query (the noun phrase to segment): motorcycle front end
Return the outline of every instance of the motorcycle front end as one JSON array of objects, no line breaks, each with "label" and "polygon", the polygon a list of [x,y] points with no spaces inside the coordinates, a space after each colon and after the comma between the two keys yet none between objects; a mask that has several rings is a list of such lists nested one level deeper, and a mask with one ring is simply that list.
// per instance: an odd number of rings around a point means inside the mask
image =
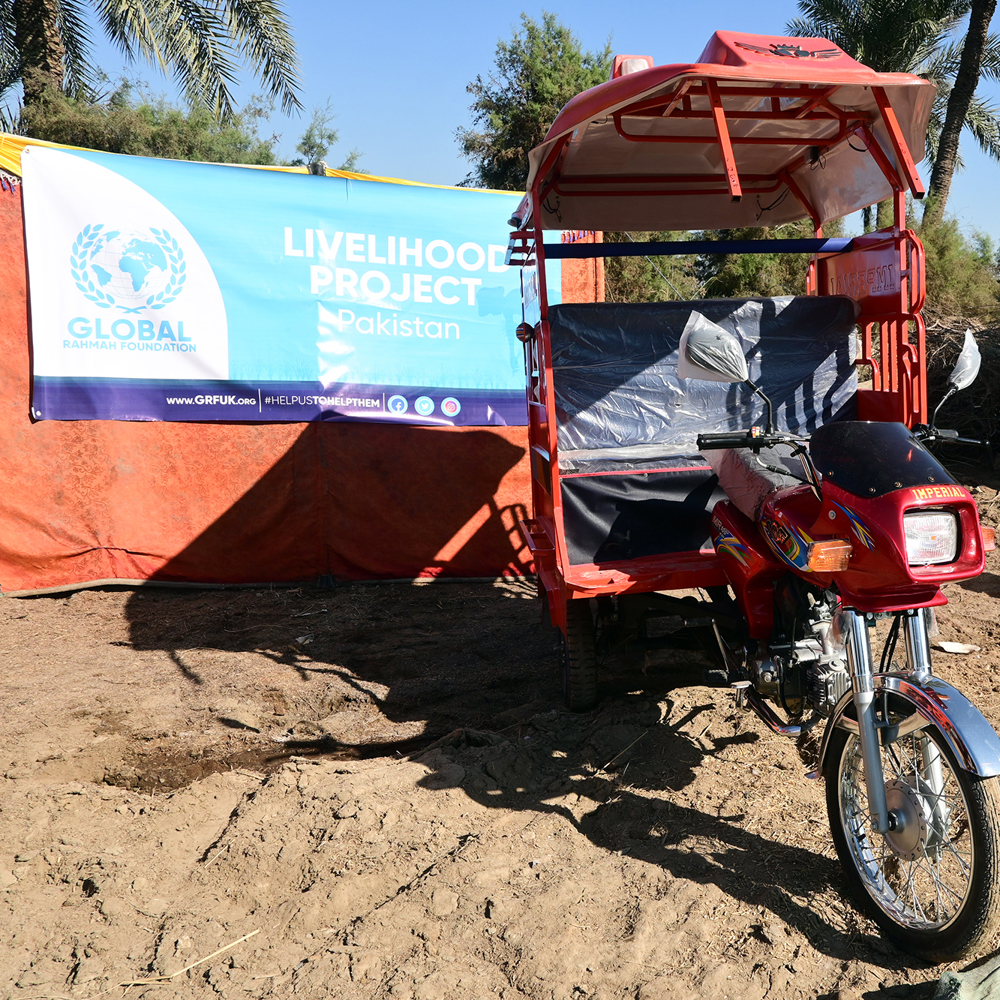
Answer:
[{"label": "motorcycle front end", "polygon": [[[844,475],[844,461],[828,460],[841,474],[831,492],[853,486],[852,493],[884,496],[882,532],[889,538],[895,529],[897,572],[875,572],[884,583],[866,599],[853,594],[850,580],[843,586],[845,603],[836,623],[844,637],[852,688],[830,718],[821,747],[819,767],[826,779],[827,808],[836,850],[854,895],[890,940],[906,951],[936,961],[948,961],[987,947],[1000,926],[1000,741],[989,721],[957,690],[932,674],[927,605],[942,602],[937,593],[921,607],[893,611],[878,668],[873,661],[871,640],[877,614],[855,610],[893,604],[893,594],[917,583],[936,588],[945,580],[966,579],[981,573],[985,546],[974,502],[912,435],[904,447],[894,444],[883,456],[877,446],[857,456],[867,471]],[[969,336],[950,381],[952,393],[973,383],[981,360],[974,339]],[[906,667],[898,669],[893,658],[902,632]],[[901,436],[901,425],[883,425],[880,437]],[[934,420],[919,437],[927,439],[935,434]],[[823,446],[813,451],[822,465]]]},{"label": "motorcycle front end", "polygon": [[[716,631],[741,704],[756,711],[776,731],[792,735],[826,718],[816,774],[825,777],[828,815],[837,853],[855,900],[897,947],[931,961],[950,961],[987,947],[1000,924],[1000,736],[961,692],[933,675],[928,628],[931,607],[945,603],[940,584],[982,573],[985,545],[973,499],[903,424],[845,421],[828,424],[814,432],[805,461],[808,486],[776,489],[762,502],[754,525],[727,501],[716,508],[713,528],[717,547],[726,552],[732,585],[747,618],[750,641],[740,658]],[[769,417],[767,427],[740,434],[703,435],[698,447],[744,448],[759,457],[763,448],[785,444],[803,453],[802,441],[775,431]],[[745,370],[729,344],[693,346],[687,357],[701,366],[699,377],[746,381]],[[974,340],[959,362],[960,389],[975,377]],[[791,717],[785,725],[764,702],[769,697]],[[872,652],[873,634],[883,643],[877,663]],[[738,561],[730,555],[737,539],[741,547]],[[759,600],[764,593],[773,594],[773,607]]]}]

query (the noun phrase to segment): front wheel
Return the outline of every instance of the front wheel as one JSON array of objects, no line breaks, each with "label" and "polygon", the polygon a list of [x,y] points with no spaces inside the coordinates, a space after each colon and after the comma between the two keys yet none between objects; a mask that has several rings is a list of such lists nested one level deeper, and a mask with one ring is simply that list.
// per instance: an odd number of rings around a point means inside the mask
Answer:
[{"label": "front wheel", "polygon": [[894,827],[886,836],[871,831],[860,738],[839,728],[832,735],[829,749],[826,791],[827,806],[835,847],[851,889],[862,909],[873,918],[887,938],[901,950],[934,962],[951,961],[987,948],[1000,922],[1000,798],[996,779],[982,779],[963,771],[936,728],[928,724],[880,747],[888,804]]}]

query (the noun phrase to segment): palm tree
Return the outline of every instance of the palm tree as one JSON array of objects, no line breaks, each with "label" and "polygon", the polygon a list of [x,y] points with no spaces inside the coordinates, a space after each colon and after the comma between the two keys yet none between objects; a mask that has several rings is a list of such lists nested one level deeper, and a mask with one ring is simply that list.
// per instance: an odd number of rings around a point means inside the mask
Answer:
[{"label": "palm tree", "polygon": [[231,117],[235,109],[231,90],[241,62],[248,63],[265,86],[269,96],[279,101],[285,112],[300,108],[294,43],[281,0],[89,0],[0,0],[0,94],[21,82],[26,107],[40,100],[50,87],[72,94],[89,95],[95,74],[91,54],[90,15],[130,61],[140,57],[176,78],[191,101],[209,107],[221,120]]},{"label": "palm tree", "polygon": [[[941,130],[930,183],[931,200],[925,213],[925,221],[934,223],[941,220],[954,172],[959,162],[958,149],[960,136],[963,126],[969,127],[984,146],[981,130],[977,131],[982,110],[977,104],[975,93],[982,72],[996,79],[997,68],[988,61],[987,50],[995,39],[988,34],[989,25],[995,11],[997,0],[972,0],[969,29],[962,49],[954,79],[954,84],[948,96],[946,116]],[[993,128],[990,134],[994,147],[998,138],[997,119],[995,113],[988,124]]]},{"label": "palm tree", "polygon": [[[981,75],[1000,80],[1000,40],[987,29],[997,0],[799,0],[798,9],[805,16],[792,20],[786,27],[791,35],[828,37],[854,58],[880,72],[913,72],[933,81],[938,89],[928,129],[925,156],[933,166],[929,194],[928,221],[942,216],[954,170],[961,167],[957,138],[965,127],[989,156],[1000,161],[1000,109],[974,94]],[[954,37],[971,8],[974,14],[966,39],[958,40]],[[879,226],[891,220],[887,214],[888,203],[879,206]]]}]

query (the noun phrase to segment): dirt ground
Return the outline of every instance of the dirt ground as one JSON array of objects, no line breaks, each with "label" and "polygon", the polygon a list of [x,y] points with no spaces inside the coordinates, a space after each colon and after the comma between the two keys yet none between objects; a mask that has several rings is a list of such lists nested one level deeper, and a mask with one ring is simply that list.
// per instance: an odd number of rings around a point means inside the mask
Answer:
[{"label": "dirt ground", "polygon": [[[577,716],[560,708],[553,637],[543,626],[532,582],[357,586],[327,590],[105,590],[0,602],[4,718],[0,776],[0,986],[9,997],[175,996],[392,998],[396,1000],[741,998],[930,998],[941,970],[893,952],[846,900],[828,829],[821,784],[806,779],[815,747],[774,736],[752,716],[735,711],[728,690],[705,686],[706,659],[698,652],[669,653],[636,665],[609,663],[599,709]],[[946,589],[951,603],[938,614],[941,638],[980,645],[981,653],[936,656],[936,668],[1000,726],[1000,556],[993,554],[982,578]],[[977,493],[988,523],[1000,509],[993,487]]]}]

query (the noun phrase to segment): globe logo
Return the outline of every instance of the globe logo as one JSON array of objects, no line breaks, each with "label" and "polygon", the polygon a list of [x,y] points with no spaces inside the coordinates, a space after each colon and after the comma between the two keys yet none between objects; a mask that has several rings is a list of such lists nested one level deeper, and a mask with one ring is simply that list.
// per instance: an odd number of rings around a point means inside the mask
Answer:
[{"label": "globe logo", "polygon": [[71,272],[78,289],[91,301],[103,308],[115,307],[127,313],[138,313],[146,309],[161,309],[178,297],[186,279],[186,265],[183,252],[178,243],[166,230],[107,229],[103,224],[87,225],[77,236],[71,252]]}]

